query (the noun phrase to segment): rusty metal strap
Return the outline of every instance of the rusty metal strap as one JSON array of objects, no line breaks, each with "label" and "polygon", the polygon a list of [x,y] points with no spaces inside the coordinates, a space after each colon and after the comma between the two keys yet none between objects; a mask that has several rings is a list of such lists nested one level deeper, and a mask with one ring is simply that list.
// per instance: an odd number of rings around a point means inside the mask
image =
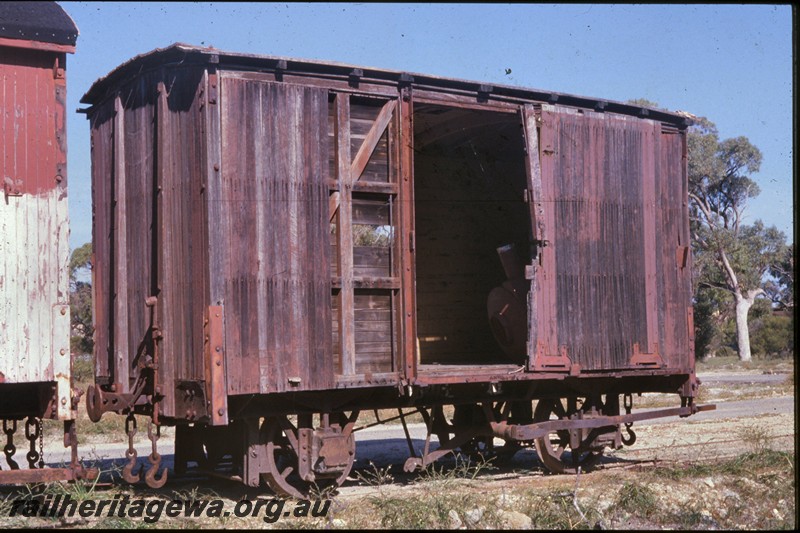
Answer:
[{"label": "rusty metal strap", "polygon": [[96,479],[100,472],[96,469],[80,469],[76,471],[71,468],[40,468],[35,469],[5,470],[0,471],[0,485],[12,485],[34,483],[49,483],[57,481],[73,481],[79,479]]},{"label": "rusty metal strap", "polygon": [[497,437],[517,440],[531,440],[543,437],[553,432],[562,430],[589,429],[611,426],[658,418],[674,416],[688,416],[697,412],[715,410],[717,405],[711,404],[699,406],[689,406],[630,414],[573,420],[553,420],[525,425],[509,425],[505,423],[492,423],[493,432]]}]

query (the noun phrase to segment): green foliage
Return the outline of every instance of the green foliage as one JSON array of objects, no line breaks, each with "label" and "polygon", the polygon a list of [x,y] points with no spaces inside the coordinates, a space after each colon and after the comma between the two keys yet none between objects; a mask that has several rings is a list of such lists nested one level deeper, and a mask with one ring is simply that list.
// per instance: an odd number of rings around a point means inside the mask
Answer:
[{"label": "green foliage", "polygon": [[390,247],[392,241],[391,228],[384,226],[378,226],[358,224],[353,224],[353,242],[355,246]]},{"label": "green foliage", "polygon": [[70,293],[71,326],[73,333],[71,340],[71,351],[75,354],[92,353],[94,344],[93,341],[93,335],[94,329],[92,311],[92,288],[90,284],[85,282],[77,281],[72,284],[73,289]]},{"label": "green foliage", "polygon": [[696,291],[694,305],[695,345],[695,354],[698,359],[703,359],[709,356],[716,356],[722,347],[723,333],[723,328],[725,324],[730,322],[732,315],[732,308],[730,300],[724,291],[712,287]]},{"label": "green foliage", "polygon": [[91,243],[86,243],[75,250],[72,253],[69,264],[70,279],[75,279],[80,272],[84,270],[92,270],[92,258],[93,252]]},{"label": "green foliage", "polygon": [[765,289],[767,294],[770,299],[781,308],[788,309],[793,309],[793,289],[794,267],[794,243],[783,248],[777,255],[776,260],[771,263],[769,270],[769,274],[771,279],[766,282]]},{"label": "green foliage", "polygon": [[737,241],[730,246],[729,259],[734,269],[737,273],[738,282],[744,291],[762,288],[764,276],[769,272],[770,268],[778,262],[787,248],[785,235],[774,227],[767,227],[758,219],[754,224],[741,227]]},{"label": "green foliage", "polygon": [[756,319],[750,322],[751,334],[751,347],[754,354],[766,357],[790,357],[793,353],[794,332],[792,316],[775,316],[770,314]]},{"label": "green foliage", "polygon": [[769,450],[770,434],[768,430],[765,426],[757,425],[746,425],[738,427],[736,432],[737,436],[753,455],[758,455]]},{"label": "green foliage", "polygon": [[377,467],[372,461],[369,461],[371,471],[365,470],[355,472],[355,478],[370,487],[375,487],[379,489],[385,485],[391,484],[394,478],[390,473],[391,465],[388,466],[382,469]]},{"label": "green foliage", "polygon": [[580,506],[582,510],[577,507],[577,499],[574,492],[569,490],[552,490],[544,493],[537,491],[529,491],[521,504],[515,509],[531,518],[533,529],[539,530],[552,529],[566,530],[581,529],[590,529],[601,521],[602,515],[591,502],[582,501]]},{"label": "green foliage", "polygon": [[[92,356],[85,354],[83,355],[73,355],[72,370],[72,375],[75,385],[78,386],[88,385],[93,383],[94,372],[92,362]],[[77,354],[78,352],[73,351],[73,354]]]},{"label": "green foliage", "polygon": [[658,104],[647,99],[643,98],[639,98],[635,99],[630,99],[625,102],[631,105],[649,108],[656,109],[661,109]]},{"label": "green foliage", "polygon": [[92,353],[94,344],[93,339],[94,327],[92,309],[92,289],[91,282],[81,278],[85,278],[87,273],[92,270],[92,243],[87,243],[73,251],[69,262],[70,282],[70,306],[72,335],[71,340],[71,352],[77,354]]}]

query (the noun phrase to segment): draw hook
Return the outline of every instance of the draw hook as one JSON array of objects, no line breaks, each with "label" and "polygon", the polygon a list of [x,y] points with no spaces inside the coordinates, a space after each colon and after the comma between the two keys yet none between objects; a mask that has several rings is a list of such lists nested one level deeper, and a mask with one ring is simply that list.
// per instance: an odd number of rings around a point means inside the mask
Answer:
[{"label": "draw hook", "polygon": [[145,480],[148,487],[156,489],[163,487],[166,484],[168,475],[168,469],[164,468],[159,478],[155,477],[159,468],[161,460],[161,456],[156,452],[149,456],[149,458],[151,465],[148,469],[145,475]]},{"label": "draw hook", "polygon": [[140,481],[140,477],[141,471],[143,467],[139,469],[139,472],[134,474],[133,471],[135,469],[137,461],[137,456],[135,450],[131,454],[130,450],[126,452],[129,462],[123,469],[122,477],[127,483],[134,484]]}]

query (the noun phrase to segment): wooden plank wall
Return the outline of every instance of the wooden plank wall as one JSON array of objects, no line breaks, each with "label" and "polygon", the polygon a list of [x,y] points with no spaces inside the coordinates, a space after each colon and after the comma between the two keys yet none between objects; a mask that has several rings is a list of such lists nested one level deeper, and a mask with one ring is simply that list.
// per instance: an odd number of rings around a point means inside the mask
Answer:
[{"label": "wooden plank wall", "polygon": [[[159,383],[166,384],[165,397],[161,404],[162,414],[174,415],[174,396],[169,392],[176,379],[204,380],[202,355],[205,270],[203,266],[203,184],[200,178],[202,130],[199,109],[203,104],[197,96],[204,70],[196,68],[165,72],[157,71],[138,77],[101,105],[91,116],[95,264],[94,291],[96,374],[99,383],[122,382],[124,391],[132,391],[139,373],[138,363],[153,350],[150,334],[152,311],[144,302],[150,296],[158,296],[158,325],[163,335],[160,345]],[[159,87],[171,87],[169,93],[159,94]]]},{"label": "wooden plank wall", "polygon": [[[124,384],[125,389],[132,386],[139,374],[138,362],[152,351],[147,342],[150,323],[149,311],[144,300],[151,295],[152,257],[153,194],[154,162],[156,158],[154,142],[154,110],[153,75],[142,77],[122,91],[119,98],[121,118],[115,117],[115,136],[119,135],[117,155],[122,160],[114,166],[114,182],[117,193],[115,212],[124,211],[124,225],[115,231],[115,239],[124,239],[116,249],[114,257],[116,301],[114,316],[115,331],[123,332],[124,336],[115,335],[115,351],[122,353],[122,359],[125,363],[128,379]],[[117,212],[114,220],[119,221],[121,216]],[[119,374],[124,375],[121,368],[117,368]]]},{"label": "wooden plank wall", "polygon": [[682,227],[683,192],[680,171],[681,159],[675,143],[667,141],[663,150],[660,123],[626,117],[570,110],[543,111],[542,144],[543,194],[552,224],[548,229],[553,243],[543,253],[554,255],[556,268],[555,290],[558,345],[546,347],[552,356],[565,346],[571,361],[586,369],[627,368],[630,364],[634,344],[638,344],[641,352],[663,351],[666,345],[674,353],[675,342],[686,347],[686,328],[680,333],[680,324],[686,324],[687,294],[676,277],[675,255]]},{"label": "wooden plank wall", "polygon": [[694,332],[689,330],[688,311],[692,299],[691,276],[692,265],[690,256],[683,262],[683,247],[690,247],[687,211],[687,182],[685,164],[684,134],[662,126],[658,123],[654,125],[656,169],[656,198],[659,206],[657,224],[657,245],[656,249],[658,294],[659,298],[658,317],[661,356],[670,368],[694,368],[694,349],[689,339]]},{"label": "wooden plank wall", "polygon": [[[211,253],[230,253],[229,271],[219,274],[225,276],[225,336],[229,394],[259,393],[332,388],[331,330],[329,254],[328,165],[325,157],[328,153],[326,123],[328,99],[327,91],[304,87],[222,77],[222,198],[208,200],[224,202],[222,225],[227,228],[229,248]],[[300,379],[297,385],[289,384],[290,379]]]},{"label": "wooden plank wall", "polygon": [[[151,265],[148,280],[159,298],[159,319],[164,335],[160,348],[159,374],[161,383],[170,391],[177,380],[205,380],[204,359],[203,318],[209,304],[206,300],[207,272],[205,264],[205,212],[203,205],[206,200],[203,173],[206,155],[203,150],[205,133],[202,110],[210,103],[202,97],[204,89],[204,69],[197,67],[183,69],[167,69],[160,79],[166,94],[156,106],[158,119],[166,123],[155,124],[154,141],[158,147],[158,155],[151,163],[156,174],[154,182],[161,188],[152,199],[154,248],[162,258]],[[163,405],[164,412],[170,413],[174,407],[174,396],[170,395]],[[154,97],[158,98],[158,83],[152,86]],[[157,107],[165,105],[166,109],[160,112]],[[210,253],[225,253],[221,249]]]},{"label": "wooden plank wall", "polygon": [[[63,63],[65,54],[0,47],[0,382],[24,383],[57,381],[61,399],[69,393],[70,368],[69,362],[68,267],[69,260],[65,120],[65,80],[54,78],[53,64],[58,56]],[[58,404],[59,415],[70,410]],[[64,308],[67,315],[59,314]]]},{"label": "wooden plank wall", "polygon": [[641,135],[638,121],[615,120],[600,114],[587,115],[570,112],[543,113],[543,192],[546,209],[552,209],[551,246],[543,252],[554,255],[556,264],[557,346],[547,346],[549,354],[558,354],[560,346],[566,346],[570,360],[586,369],[627,367],[634,342],[647,347],[646,312],[644,301],[644,277],[642,187]]}]

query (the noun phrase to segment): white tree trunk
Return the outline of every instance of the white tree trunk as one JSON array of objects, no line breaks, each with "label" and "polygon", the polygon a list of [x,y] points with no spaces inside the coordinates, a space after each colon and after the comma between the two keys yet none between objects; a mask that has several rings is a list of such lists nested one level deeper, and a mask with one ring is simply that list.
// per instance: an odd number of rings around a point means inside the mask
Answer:
[{"label": "white tree trunk", "polygon": [[740,361],[745,362],[750,361],[752,357],[751,353],[748,320],[749,310],[753,304],[755,297],[748,298],[738,293],[735,294],[736,304],[736,317],[737,339]]}]

